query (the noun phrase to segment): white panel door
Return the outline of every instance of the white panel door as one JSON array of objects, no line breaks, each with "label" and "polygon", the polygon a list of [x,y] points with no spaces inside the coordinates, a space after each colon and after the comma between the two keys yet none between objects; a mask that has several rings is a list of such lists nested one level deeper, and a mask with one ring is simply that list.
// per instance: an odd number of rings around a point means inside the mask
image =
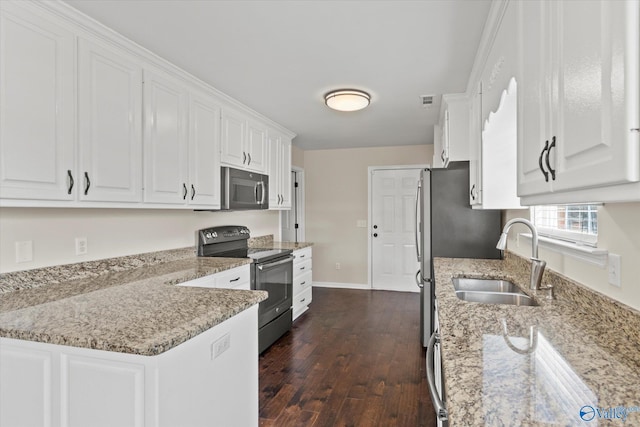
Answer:
[{"label": "white panel door", "polygon": [[144,427],[144,408],[145,404],[144,379],[145,369],[144,365],[118,362],[107,359],[101,359],[70,355],[61,355],[60,388],[61,427],[83,427],[87,426],[100,427],[118,426],[123,427]]},{"label": "white panel door", "polygon": [[79,83],[78,87],[79,105],[79,133],[80,161],[78,171],[82,178],[79,193],[79,200],[102,201],[137,202],[142,201],[142,69],[139,63],[124,53],[97,43],[81,39],[79,43]]},{"label": "white panel door", "polygon": [[280,207],[283,209],[291,209],[292,205],[291,190],[291,168],[292,158],[291,149],[292,143],[289,138],[284,137],[281,139],[280,150],[280,182],[281,200]]},{"label": "white panel door", "polygon": [[267,169],[268,154],[266,140],[266,128],[262,125],[260,123],[249,121],[247,127],[247,141],[246,145],[247,157],[246,168],[261,173],[265,173]]},{"label": "white panel door", "polygon": [[638,94],[627,94],[626,87],[637,87],[637,82],[627,81],[638,77],[629,70],[638,67],[638,28],[627,19],[627,15],[639,14],[637,3],[606,0],[596,0],[552,2],[558,15],[554,26],[557,32],[554,43],[554,64],[558,71],[558,94],[556,118],[550,138],[555,137],[555,147],[550,151],[552,160],[555,156],[556,178],[553,185],[554,191],[560,191],[637,181],[640,161],[637,132],[630,132],[630,126],[626,122],[627,98],[637,99]]},{"label": "white panel door", "polygon": [[214,99],[192,94],[190,99],[189,118],[190,125],[189,130],[189,189],[188,204],[197,205],[220,209],[220,119],[221,109]]},{"label": "white panel door", "polygon": [[3,344],[0,348],[0,426],[49,427],[53,418],[53,388],[52,365],[52,354],[45,351],[27,350]]},{"label": "white panel door", "polygon": [[371,222],[372,288],[389,290],[417,292],[414,275],[419,266],[416,258],[415,235],[416,222],[415,217],[416,189],[419,178],[420,169],[408,169],[386,170],[381,169],[372,171],[372,190]]},{"label": "white panel door", "polygon": [[145,71],[144,76],[144,119],[145,123],[144,146],[144,202],[154,202],[182,204],[186,203],[188,194],[187,181],[187,161],[188,149],[186,131],[187,122],[186,111],[186,92],[179,82],[168,76]]},{"label": "white panel door", "polygon": [[550,176],[546,178],[541,168],[545,168],[543,152],[545,144],[549,144],[551,92],[550,42],[550,7],[553,2],[537,1],[521,1],[514,4],[518,9],[519,46],[518,46],[520,70],[517,82],[518,86],[518,114],[517,119],[518,135],[517,162],[518,174],[518,196],[545,193],[550,191]]},{"label": "white panel door", "polygon": [[73,200],[75,195],[72,181],[79,181],[75,174],[74,113],[74,35],[57,23],[23,9],[18,4],[1,1],[0,7],[0,197],[5,198],[50,200]]},{"label": "white panel door", "polygon": [[245,148],[245,142],[247,125],[246,118],[238,112],[229,108],[224,108],[222,112],[222,126],[221,149],[221,162],[236,167],[243,168],[247,161],[247,154]]}]

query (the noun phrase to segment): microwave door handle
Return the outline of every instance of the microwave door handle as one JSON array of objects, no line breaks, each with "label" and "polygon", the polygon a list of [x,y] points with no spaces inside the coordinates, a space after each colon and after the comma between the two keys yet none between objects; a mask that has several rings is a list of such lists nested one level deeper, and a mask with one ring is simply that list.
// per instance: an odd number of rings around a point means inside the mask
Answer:
[{"label": "microwave door handle", "polygon": [[[262,205],[265,203],[265,190],[264,183],[263,181],[259,181],[256,185],[256,203]],[[258,194],[258,185],[260,187],[260,191]]]},{"label": "microwave door handle", "polygon": [[259,204],[258,190],[258,186],[259,184],[257,181],[254,185],[254,193],[255,203],[258,204]]}]

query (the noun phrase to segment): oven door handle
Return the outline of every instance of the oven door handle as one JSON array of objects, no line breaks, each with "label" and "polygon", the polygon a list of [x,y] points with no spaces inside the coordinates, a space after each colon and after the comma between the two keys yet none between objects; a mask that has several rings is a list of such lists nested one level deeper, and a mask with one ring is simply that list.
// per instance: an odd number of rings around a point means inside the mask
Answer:
[{"label": "oven door handle", "polygon": [[271,263],[267,263],[261,264],[258,265],[258,269],[262,271],[262,270],[278,266],[287,263],[291,262],[294,258],[293,256],[288,256],[286,259],[279,261]]}]

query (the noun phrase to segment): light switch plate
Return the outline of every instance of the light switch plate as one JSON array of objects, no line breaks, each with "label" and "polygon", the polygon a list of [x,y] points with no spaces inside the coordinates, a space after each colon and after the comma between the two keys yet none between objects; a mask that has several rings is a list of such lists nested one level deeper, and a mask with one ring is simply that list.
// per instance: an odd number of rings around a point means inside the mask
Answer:
[{"label": "light switch plate", "polygon": [[610,284],[617,287],[621,287],[621,256],[619,255],[610,253],[608,256],[608,280]]},{"label": "light switch plate", "polygon": [[230,335],[231,334],[227,333],[220,338],[214,342],[212,344],[211,358],[212,360],[218,357],[223,353],[229,349],[231,344],[230,339]]}]

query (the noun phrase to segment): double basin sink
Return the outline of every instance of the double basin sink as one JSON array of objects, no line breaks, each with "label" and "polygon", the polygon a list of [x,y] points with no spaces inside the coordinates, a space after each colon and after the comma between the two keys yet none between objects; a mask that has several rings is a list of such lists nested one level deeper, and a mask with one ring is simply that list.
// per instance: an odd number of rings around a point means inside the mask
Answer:
[{"label": "double basin sink", "polygon": [[465,301],[489,304],[506,304],[520,306],[537,306],[538,304],[515,285],[509,281],[497,279],[481,279],[460,277],[452,279],[456,294],[458,298]]}]

